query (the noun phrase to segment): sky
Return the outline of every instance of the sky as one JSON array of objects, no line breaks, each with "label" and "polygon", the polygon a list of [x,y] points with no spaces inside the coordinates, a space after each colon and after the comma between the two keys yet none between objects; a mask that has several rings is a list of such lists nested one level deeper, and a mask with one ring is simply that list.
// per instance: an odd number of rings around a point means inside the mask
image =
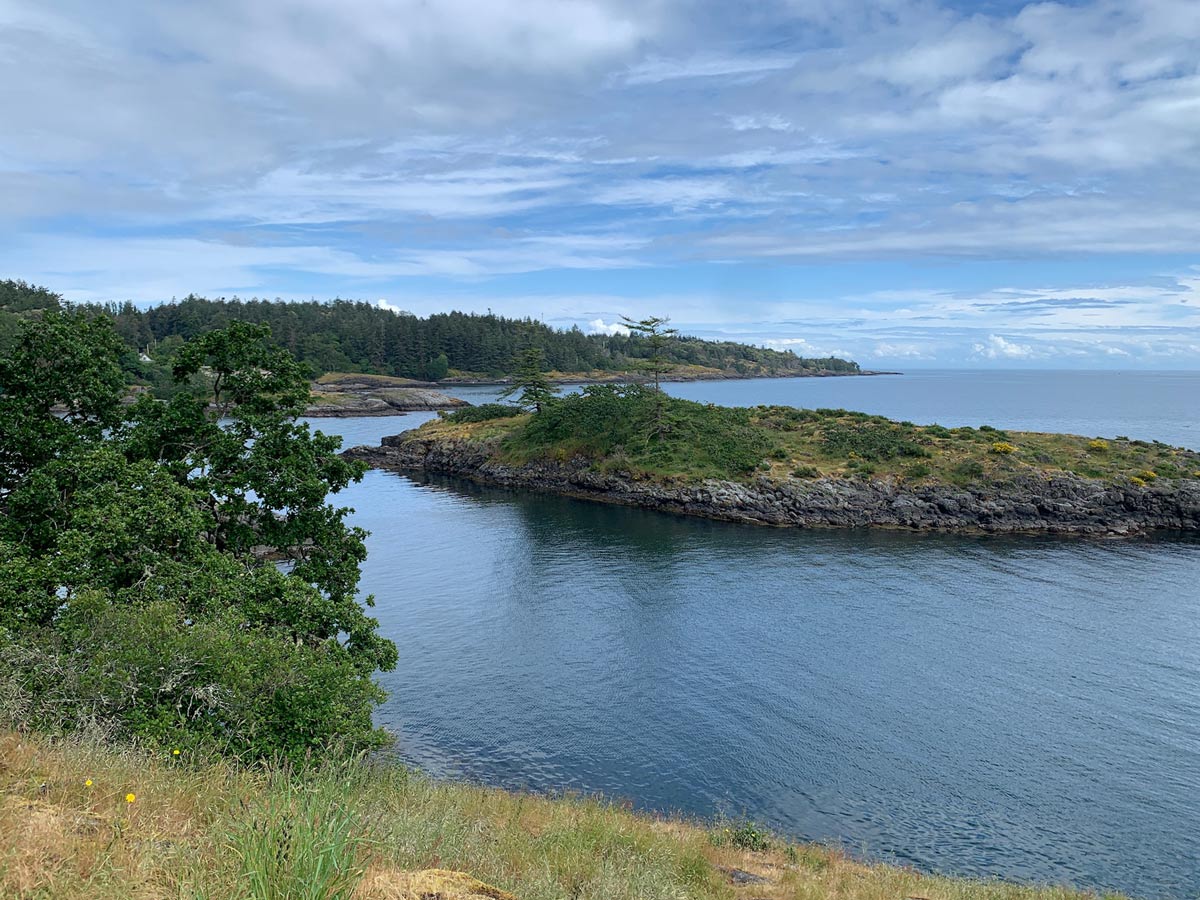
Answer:
[{"label": "sky", "polygon": [[963,367],[1200,368],[1200,0],[1081,0],[1074,2],[866,0],[268,0],[185,3],[118,0],[0,0],[0,275],[46,285],[72,300],[158,302],[188,295],[364,300],[421,314],[452,309],[537,317],[555,326],[611,331],[623,316],[666,315],[685,333],[855,359],[868,368]]}]

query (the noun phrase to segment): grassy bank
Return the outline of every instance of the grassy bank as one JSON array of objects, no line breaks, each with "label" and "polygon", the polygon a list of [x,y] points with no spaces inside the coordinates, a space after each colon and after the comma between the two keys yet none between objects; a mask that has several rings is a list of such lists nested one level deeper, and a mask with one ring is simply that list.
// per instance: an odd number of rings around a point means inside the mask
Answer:
[{"label": "grassy bank", "polygon": [[[76,741],[66,743],[8,732],[0,735],[0,894],[7,898],[206,898],[354,898],[367,899],[476,896],[540,898],[803,898],[1056,900],[1087,896],[1065,888],[1038,888],[928,876],[897,867],[863,864],[827,848],[785,844],[751,829],[715,828],[635,815],[609,803],[583,798],[553,799],[451,783],[438,783],[390,764],[343,763],[305,778],[270,769],[248,769],[220,760],[203,761]],[[455,877],[413,874],[434,868],[462,872],[479,881],[471,894],[466,877]]]},{"label": "grassy bank", "polygon": [[646,389],[602,387],[562,398],[537,415],[514,415],[514,410],[495,405],[465,411],[423,426],[422,433],[494,442],[505,462],[518,464],[537,459],[588,458],[596,468],[661,479],[744,479],[761,474],[777,479],[890,477],[907,482],[960,484],[1005,482],[1025,474],[1065,472],[1084,477],[1140,486],[1183,479],[1200,479],[1200,453],[1122,436],[1105,438],[1001,430],[991,426],[945,428],[939,425],[920,425],[839,409],[801,409],[779,406],[730,408],[656,396]]}]

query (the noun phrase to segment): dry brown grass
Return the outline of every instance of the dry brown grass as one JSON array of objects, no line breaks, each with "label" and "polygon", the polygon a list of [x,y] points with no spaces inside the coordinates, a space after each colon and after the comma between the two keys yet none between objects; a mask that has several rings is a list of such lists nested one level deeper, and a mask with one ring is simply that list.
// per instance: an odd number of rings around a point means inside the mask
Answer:
[{"label": "dry brown grass", "polygon": [[[262,823],[264,809],[287,809],[297,796],[306,798],[304,809],[335,807],[352,818],[355,839],[350,848],[357,900],[504,898],[724,898],[730,900],[1078,900],[1086,896],[1065,888],[1039,888],[929,876],[905,868],[864,864],[828,848],[774,842],[760,853],[713,842],[720,834],[697,824],[636,815],[594,798],[555,799],[427,780],[391,765],[344,764],[301,780],[276,771],[244,769],[219,760],[199,762],[78,741],[63,743],[36,736],[1,733],[0,750],[0,896],[14,900],[195,898],[203,900],[329,897],[318,893],[251,893],[237,834]],[[735,873],[761,878],[735,884]]]}]

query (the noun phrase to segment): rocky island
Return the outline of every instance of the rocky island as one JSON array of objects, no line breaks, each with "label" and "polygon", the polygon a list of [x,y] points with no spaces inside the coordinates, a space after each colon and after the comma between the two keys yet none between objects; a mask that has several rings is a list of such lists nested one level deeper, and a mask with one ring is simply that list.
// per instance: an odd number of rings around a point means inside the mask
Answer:
[{"label": "rocky island", "polygon": [[400,415],[414,411],[447,410],[470,406],[467,402],[405,379],[368,374],[328,373],[314,382],[305,415],[311,417],[344,417]]},{"label": "rocky island", "polygon": [[956,531],[1129,535],[1158,530],[1200,531],[1200,453],[1155,442],[999,430],[990,426],[951,428],[918,425],[844,410],[811,410],[786,407],[727,408],[674,399],[642,387],[602,385],[555,401],[535,414],[495,404],[460,411],[406,433],[384,438],[380,447],[354,447],[346,453],[375,467],[458,476],[494,486],[531,490],[737,522],[794,527],[880,527]]}]

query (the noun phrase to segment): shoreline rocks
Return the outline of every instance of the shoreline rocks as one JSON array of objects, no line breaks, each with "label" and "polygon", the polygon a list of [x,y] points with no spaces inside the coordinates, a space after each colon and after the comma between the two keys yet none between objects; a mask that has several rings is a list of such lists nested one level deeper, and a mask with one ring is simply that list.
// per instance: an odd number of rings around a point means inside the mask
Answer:
[{"label": "shoreline rocks", "polygon": [[435,390],[405,387],[374,387],[367,384],[351,384],[333,389],[315,386],[304,415],[308,417],[346,417],[402,415],[414,411],[428,411],[459,408],[469,406],[467,402]]},{"label": "shoreline rocks", "polygon": [[1021,477],[1005,483],[968,485],[908,483],[891,479],[853,479],[831,478],[773,480],[761,476],[746,483],[708,479],[702,482],[661,481],[593,471],[588,460],[576,458],[565,461],[539,460],[515,467],[499,462],[489,442],[428,438],[403,434],[383,438],[380,447],[353,447],[345,454],[379,468],[457,476],[491,486],[535,491],[720,520],[783,527],[873,527],[983,533],[1029,533],[1095,535],[1133,535],[1157,530],[1200,531],[1200,481],[1150,485],[1116,484],[1063,473]]},{"label": "shoreline rocks", "polygon": [[[902,372],[866,370],[847,372],[827,370],[810,370],[801,372],[740,374],[735,372],[669,373],[660,376],[660,383],[680,383],[751,380],[755,379],[826,378],[892,375],[902,375]],[[627,372],[612,373],[602,372],[589,375],[575,375],[557,376],[551,373],[547,377],[551,384],[558,386],[574,386],[596,384],[648,383],[651,379],[643,374]],[[423,386],[505,386],[513,383],[513,377],[486,379],[455,376],[436,382],[418,382]]]}]

